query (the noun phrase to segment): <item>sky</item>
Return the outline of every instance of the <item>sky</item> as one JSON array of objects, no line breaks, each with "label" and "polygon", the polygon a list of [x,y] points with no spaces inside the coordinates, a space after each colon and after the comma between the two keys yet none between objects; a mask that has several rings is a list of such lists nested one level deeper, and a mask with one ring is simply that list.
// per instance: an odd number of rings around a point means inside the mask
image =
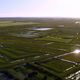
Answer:
[{"label": "sky", "polygon": [[67,17],[80,18],[80,0],[0,0],[0,17]]}]

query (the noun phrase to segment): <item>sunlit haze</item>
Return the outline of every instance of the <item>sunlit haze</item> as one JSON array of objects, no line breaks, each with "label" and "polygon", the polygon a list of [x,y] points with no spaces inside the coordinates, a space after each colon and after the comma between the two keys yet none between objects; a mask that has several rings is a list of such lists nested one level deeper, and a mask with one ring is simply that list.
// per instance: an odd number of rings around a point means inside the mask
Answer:
[{"label": "sunlit haze", "polygon": [[0,0],[0,17],[69,17],[80,18],[80,8],[79,10],[80,6],[80,0]]}]

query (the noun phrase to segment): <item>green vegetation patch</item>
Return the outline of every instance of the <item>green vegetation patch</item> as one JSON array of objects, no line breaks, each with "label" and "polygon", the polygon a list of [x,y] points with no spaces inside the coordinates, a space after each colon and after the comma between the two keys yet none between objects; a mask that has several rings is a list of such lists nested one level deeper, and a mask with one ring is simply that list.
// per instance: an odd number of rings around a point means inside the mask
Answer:
[{"label": "green vegetation patch", "polygon": [[76,62],[80,62],[80,54],[73,53],[65,56],[63,56],[64,59]]},{"label": "green vegetation patch", "polygon": [[51,70],[55,71],[59,73],[62,73],[67,69],[73,66],[73,64],[66,62],[56,59],[53,59],[53,60],[42,64],[43,66]]},{"label": "green vegetation patch", "polygon": [[0,21],[0,27],[4,27],[11,26],[24,25],[28,25],[31,24],[29,25],[34,24],[39,24],[41,23],[31,22],[22,22],[10,21]]},{"label": "green vegetation patch", "polygon": [[65,39],[57,37],[50,36],[46,36],[48,37],[38,38],[38,40],[42,40],[51,41],[58,42],[62,42],[67,43],[71,41],[73,39]]}]

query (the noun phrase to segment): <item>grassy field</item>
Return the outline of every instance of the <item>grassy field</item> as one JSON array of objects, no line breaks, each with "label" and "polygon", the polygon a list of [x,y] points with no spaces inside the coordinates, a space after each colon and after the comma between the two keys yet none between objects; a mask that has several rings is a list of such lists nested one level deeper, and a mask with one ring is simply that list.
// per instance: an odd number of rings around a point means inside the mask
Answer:
[{"label": "grassy field", "polygon": [[10,21],[0,21],[0,27],[4,27],[11,26],[24,25],[36,24],[40,24],[39,23],[29,22],[22,22]]},{"label": "grassy field", "polygon": [[[74,46],[80,44],[80,26],[73,21],[71,19],[71,22],[67,20],[60,20],[58,21],[52,20],[52,22],[48,21],[43,22],[40,20],[36,21],[22,21],[8,20],[6,21],[0,21],[0,69],[4,70],[7,69],[14,75],[14,73],[16,74],[15,77],[17,77],[16,75],[20,76],[24,74],[19,74],[19,71],[18,73],[14,72],[13,68],[15,68],[19,66],[22,68],[22,65],[28,63],[33,63],[38,62],[40,65],[41,68],[42,66],[44,70],[47,69],[48,69],[48,72],[51,71],[55,72],[63,78],[67,73],[68,75],[68,70],[66,73],[65,71],[73,66],[73,64],[69,62],[65,61],[61,61],[60,59],[63,59],[72,61],[76,62],[80,62],[80,55],[78,54],[71,54],[63,56],[59,58],[57,56],[66,54],[67,53],[71,52]],[[38,76],[38,80],[42,80],[39,78],[42,77],[44,73],[43,72],[39,72]],[[48,73],[47,75],[49,79],[47,80],[52,80],[52,79]],[[52,28],[49,30],[42,30],[44,28]],[[60,24],[64,25],[64,27],[59,27]],[[74,68],[75,71],[78,69]],[[54,58],[57,57],[57,59]],[[37,65],[39,66],[38,63]],[[25,67],[23,70],[24,71]],[[37,28],[38,30],[36,30]],[[40,28],[41,30],[39,30]],[[28,70],[27,68],[26,70]],[[56,76],[55,74],[54,76]]]},{"label": "grassy field", "polygon": [[80,54],[77,54],[74,53],[67,55],[63,57],[64,59],[76,62],[80,62]]}]

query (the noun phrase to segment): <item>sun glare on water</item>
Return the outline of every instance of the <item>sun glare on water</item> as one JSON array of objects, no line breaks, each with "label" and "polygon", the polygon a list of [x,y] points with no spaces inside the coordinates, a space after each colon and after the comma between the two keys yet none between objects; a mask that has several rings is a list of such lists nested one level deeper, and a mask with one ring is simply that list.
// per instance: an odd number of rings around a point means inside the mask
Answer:
[{"label": "sun glare on water", "polygon": [[71,53],[79,54],[80,52],[80,50],[78,49],[75,50]]}]

